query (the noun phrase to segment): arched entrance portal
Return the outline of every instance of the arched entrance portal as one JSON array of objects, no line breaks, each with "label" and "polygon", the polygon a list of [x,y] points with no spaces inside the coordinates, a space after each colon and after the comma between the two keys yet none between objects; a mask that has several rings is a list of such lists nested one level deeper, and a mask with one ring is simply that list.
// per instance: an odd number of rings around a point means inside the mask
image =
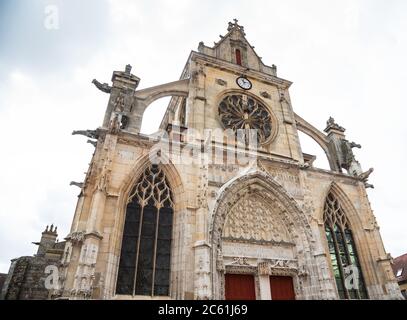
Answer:
[{"label": "arched entrance portal", "polygon": [[312,237],[311,229],[306,218],[294,201],[273,178],[263,171],[256,171],[235,179],[221,189],[214,210],[214,218],[212,227],[213,277],[212,282],[214,299],[248,299],[252,298],[261,299],[305,299],[315,297],[320,294],[314,291],[318,285],[311,275],[318,272],[314,269]]}]

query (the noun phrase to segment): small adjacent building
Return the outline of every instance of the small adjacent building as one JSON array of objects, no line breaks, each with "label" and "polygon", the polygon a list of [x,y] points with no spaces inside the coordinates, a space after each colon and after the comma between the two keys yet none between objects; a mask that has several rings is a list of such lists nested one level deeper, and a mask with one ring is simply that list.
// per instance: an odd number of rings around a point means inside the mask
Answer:
[{"label": "small adjacent building", "polygon": [[393,264],[392,265],[395,277],[396,277],[396,281],[398,282],[401,292],[405,299],[407,299],[407,253],[405,253],[405,254],[398,257],[393,260]]},{"label": "small adjacent building", "polygon": [[[40,242],[34,242],[38,247],[37,253],[32,256],[24,256],[13,259],[8,273],[4,279],[4,283],[1,290],[0,299],[9,300],[41,300],[49,298],[50,291],[46,287],[46,278],[51,275],[52,277],[50,266],[55,266],[56,271],[62,258],[63,250],[65,246],[65,241],[57,242],[57,228],[52,225],[48,229],[48,225],[42,235]],[[1,282],[1,274],[0,279]]]}]

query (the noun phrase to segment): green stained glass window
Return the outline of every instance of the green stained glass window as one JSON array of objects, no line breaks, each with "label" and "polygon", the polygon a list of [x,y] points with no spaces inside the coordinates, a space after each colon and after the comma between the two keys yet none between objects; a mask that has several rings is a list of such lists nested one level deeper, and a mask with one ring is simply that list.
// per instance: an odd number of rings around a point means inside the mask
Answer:
[{"label": "green stained glass window", "polygon": [[359,262],[351,230],[348,221],[342,208],[338,200],[330,193],[326,200],[324,208],[324,216],[325,232],[328,244],[329,254],[337,288],[340,299],[367,299],[367,293],[364,282],[361,268]]}]

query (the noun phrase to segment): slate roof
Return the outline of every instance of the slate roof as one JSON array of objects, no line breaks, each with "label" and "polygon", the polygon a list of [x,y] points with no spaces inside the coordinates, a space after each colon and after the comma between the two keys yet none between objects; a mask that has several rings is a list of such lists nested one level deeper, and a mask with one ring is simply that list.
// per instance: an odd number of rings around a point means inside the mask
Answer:
[{"label": "slate roof", "polygon": [[[393,263],[392,265],[393,271],[396,277],[396,279],[398,283],[405,282],[407,281],[407,253],[405,254],[393,259]],[[397,277],[397,273],[401,268],[402,270],[401,276]]]}]

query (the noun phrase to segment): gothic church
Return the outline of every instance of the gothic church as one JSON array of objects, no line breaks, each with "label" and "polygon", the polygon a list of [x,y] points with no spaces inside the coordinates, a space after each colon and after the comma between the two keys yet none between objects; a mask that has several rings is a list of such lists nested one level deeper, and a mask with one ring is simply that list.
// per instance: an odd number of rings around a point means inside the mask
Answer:
[{"label": "gothic church", "polygon": [[[236,20],[228,24],[227,33],[212,47],[199,42],[198,51],[191,52],[179,80],[137,91],[140,79],[132,73],[129,65],[122,71],[114,71],[111,84],[92,81],[97,88],[109,97],[103,124],[95,130],[73,131],[88,137],[95,149],[85,180],[75,184],[81,188],[71,227],[60,259],[58,284],[49,293],[49,298],[60,299],[397,299],[401,296],[390,265],[391,256],[385,252],[378,226],[367,197],[366,188],[371,187],[367,180],[373,169],[363,171],[351,149],[360,146],[346,139],[344,128],[330,118],[325,129],[320,131],[293,111],[289,93],[291,82],[278,76],[276,66],[266,66],[246,39],[243,27]],[[140,132],[144,112],[153,101],[168,96],[172,96],[160,125],[160,133],[148,136]],[[329,159],[330,171],[313,167],[314,156],[302,152],[297,132],[307,134],[318,143]],[[224,136],[204,136],[208,130],[219,132],[255,131],[256,144],[239,143]],[[226,159],[229,154],[245,155],[246,161]]]}]

